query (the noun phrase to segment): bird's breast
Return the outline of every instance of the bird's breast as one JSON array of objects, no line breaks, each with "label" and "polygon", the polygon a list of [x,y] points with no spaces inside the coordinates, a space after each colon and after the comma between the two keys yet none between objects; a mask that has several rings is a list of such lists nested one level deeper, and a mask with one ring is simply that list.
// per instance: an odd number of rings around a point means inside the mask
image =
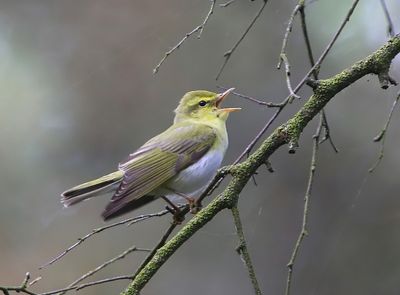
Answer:
[{"label": "bird's breast", "polygon": [[213,178],[220,167],[226,150],[226,146],[222,144],[220,148],[212,148],[200,159],[195,163],[183,170],[168,182],[167,186],[176,191],[180,192],[189,196],[195,197],[193,194],[199,193]]}]

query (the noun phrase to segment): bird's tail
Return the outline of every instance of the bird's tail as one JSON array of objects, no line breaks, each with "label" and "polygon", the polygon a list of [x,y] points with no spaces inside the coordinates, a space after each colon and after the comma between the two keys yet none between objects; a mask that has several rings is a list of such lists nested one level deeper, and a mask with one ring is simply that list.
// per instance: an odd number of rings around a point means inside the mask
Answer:
[{"label": "bird's tail", "polygon": [[117,171],[112,173],[91,181],[82,184],[74,187],[66,191],[61,194],[61,201],[66,208],[72,205],[82,201],[108,192],[114,190],[121,181],[123,177],[123,171]]}]

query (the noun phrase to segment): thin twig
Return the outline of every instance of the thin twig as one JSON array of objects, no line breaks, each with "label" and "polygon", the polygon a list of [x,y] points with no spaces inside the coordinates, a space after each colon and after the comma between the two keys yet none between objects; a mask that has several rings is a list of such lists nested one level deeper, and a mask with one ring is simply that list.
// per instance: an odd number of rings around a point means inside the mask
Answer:
[{"label": "thin twig", "polygon": [[324,60],[334,44],[352,15],[359,1],[360,0],[354,0],[345,18],[342,22],[339,28],[334,35],[331,41],[330,41],[325,49],[314,65],[307,73],[299,83],[294,90],[295,93],[305,84],[308,78],[312,75],[315,70],[319,68],[321,64]]},{"label": "thin twig", "polygon": [[[311,45],[311,42],[308,33],[306,21],[305,10],[304,4],[300,8],[301,27],[302,29],[303,35],[306,45],[307,52],[311,66],[314,67],[315,63],[313,52]],[[330,133],[330,128],[327,119],[325,110],[322,110],[323,122],[324,132],[324,136],[320,142],[321,145],[324,141],[329,140],[329,142],[335,153],[338,153],[338,150],[335,145]],[[313,77],[315,80],[319,80],[319,66],[317,70],[316,68],[312,73]]]},{"label": "thin twig", "polygon": [[[136,251],[137,252],[149,252],[152,250],[148,249],[140,248],[133,246],[120,253],[120,254],[105,262],[93,269],[89,271],[67,286],[66,288],[77,286],[77,284],[91,276],[92,276],[109,265],[119,260],[123,259],[129,254]],[[64,294],[66,292],[61,292],[60,295]]]},{"label": "thin twig", "polygon": [[255,23],[262,13],[268,1],[269,0],[263,0],[263,3],[259,10],[258,10],[256,14],[249,24],[246,29],[235,44],[233,45],[231,49],[230,49],[224,53],[224,57],[225,59],[216,77],[216,80],[218,80],[224,69],[229,60],[239,45],[243,40],[246,36]]},{"label": "thin twig", "polygon": [[244,234],[240,216],[239,211],[236,205],[231,208],[231,211],[236,229],[236,233],[238,237],[239,241],[239,246],[235,249],[240,256],[245,265],[249,275],[252,284],[254,289],[255,294],[261,295],[262,293],[257,280],[256,275],[250,256]]},{"label": "thin twig", "polygon": [[[298,84],[292,92],[297,93],[307,80],[320,66],[329,52],[335,42],[342,31],[344,27],[349,20],[359,0],[355,0],[352,5],[345,18],[341,24],[339,28],[317,61]],[[244,157],[250,153],[253,148],[279,115],[288,103],[291,96],[289,95],[279,104],[277,104],[277,110],[252,140],[234,162],[233,165],[239,163]],[[203,192],[199,199],[203,200],[207,196],[219,186],[223,179],[228,173],[221,175],[218,173],[211,183]]]},{"label": "thin twig", "polygon": [[218,5],[221,7],[226,7],[230,5],[236,1],[237,0],[231,0],[226,2]]},{"label": "thin twig", "polygon": [[11,293],[9,292],[23,293],[31,295],[37,295],[37,294],[27,289],[29,285],[30,275],[30,274],[31,273],[27,272],[22,282],[19,286],[0,286],[0,291],[2,291],[4,295],[8,295]]},{"label": "thin twig", "polygon": [[374,142],[380,142],[381,144],[380,150],[378,158],[374,164],[368,171],[369,173],[373,173],[382,160],[384,156],[384,152],[385,142],[387,131],[390,124],[393,113],[396,106],[400,98],[400,91],[399,91],[393,103],[385,124],[383,128],[378,135],[374,138]]},{"label": "thin twig", "polygon": [[291,83],[290,76],[291,76],[290,65],[288,58],[286,54],[282,53],[281,55],[281,59],[283,60],[285,67],[286,82],[290,97],[288,101],[290,103],[292,103],[293,99],[295,98],[299,99],[300,97],[300,96],[294,93]]},{"label": "thin twig", "polygon": [[308,235],[307,224],[308,220],[309,204],[313,185],[316,167],[317,161],[317,155],[319,144],[319,139],[323,125],[323,116],[322,111],[320,115],[320,120],[316,131],[313,137],[313,146],[311,162],[310,167],[309,177],[306,191],[304,199],[304,203],[303,218],[301,230],[293,250],[291,256],[289,263],[287,264],[288,270],[285,295],[289,295],[291,286],[293,270],[294,264],[304,237]]},{"label": "thin twig", "polygon": [[335,153],[338,153],[339,151],[336,146],[332,138],[330,132],[330,128],[327,119],[325,110],[322,110],[323,120],[324,133],[324,137],[320,140],[320,144],[324,143],[327,139]]},{"label": "thin twig", "polygon": [[[341,24],[339,28],[317,61],[311,69],[307,73],[299,83],[292,92],[297,93],[300,89],[305,83],[309,77],[316,69],[320,67],[321,63],[322,63],[340,34],[346,24],[349,20],[353,12],[359,1],[360,0],[355,0],[353,3],[344,20]],[[273,115],[273,116],[259,132],[241,154],[238,159],[240,160],[247,154],[248,154],[263,135],[282,110],[280,107]],[[282,108],[287,104],[291,96],[290,95],[282,101]]]},{"label": "thin twig", "polygon": [[198,35],[197,38],[200,39],[204,29],[210,17],[213,13],[216,2],[216,0],[210,0],[211,3],[210,8],[203,22],[200,26],[201,27]]},{"label": "thin twig", "polygon": [[194,34],[198,32],[199,32],[198,36],[197,37],[198,39],[201,38],[202,33],[210,17],[213,13],[216,2],[216,0],[210,0],[211,4],[208,12],[202,23],[196,27],[191,31],[187,33],[186,34],[177,44],[164,54],[163,58],[160,61],[153,70],[153,74],[156,74],[161,66],[169,56],[170,55],[175,51],[180,48],[181,45],[190,37]]},{"label": "thin twig", "polygon": [[88,287],[106,283],[122,280],[132,280],[133,276],[134,275],[124,275],[122,276],[117,276],[99,280],[94,281],[83,284],[77,286],[62,288],[63,289],[53,290],[51,291],[38,294],[32,294],[35,295],[51,295],[69,291],[74,290],[78,291]]},{"label": "thin twig", "polygon": [[[132,278],[133,281],[135,278],[141,271],[151,260],[160,248],[165,245],[166,241],[178,224],[176,222],[172,222],[168,228],[159,241],[151,251],[149,254],[136,271]],[[185,206],[187,207],[179,213],[183,216],[187,213],[189,212],[189,206]]]},{"label": "thin twig", "polygon": [[292,12],[287,25],[282,45],[281,51],[279,55],[279,60],[277,66],[277,67],[279,70],[283,61],[282,55],[285,55],[286,57],[286,49],[289,35],[292,30],[294,18],[301,8],[304,7],[304,0],[299,0],[298,4],[297,4]]},{"label": "thin twig", "polygon": [[395,33],[394,26],[387,7],[385,0],[380,0],[382,8],[383,8],[384,12],[387,22],[387,31],[389,36],[392,37],[396,34]]},{"label": "thin twig", "polygon": [[[243,98],[249,101],[253,102],[262,106],[271,107],[276,107],[276,105],[270,102],[266,102],[258,99],[251,96],[246,95],[235,91],[233,91],[230,93],[238,97]],[[216,87],[223,90],[227,90],[230,88],[226,87],[217,85]]]},{"label": "thin twig", "polygon": [[89,233],[82,237],[77,240],[77,242],[72,245],[48,262],[40,267],[39,269],[42,269],[58,261],[59,260],[72,250],[77,247],[90,237],[103,231],[111,228],[126,224],[130,225],[155,217],[160,217],[165,215],[169,213],[169,211],[168,210],[164,210],[159,212],[149,214],[141,215],[110,224],[105,226],[94,229]]}]

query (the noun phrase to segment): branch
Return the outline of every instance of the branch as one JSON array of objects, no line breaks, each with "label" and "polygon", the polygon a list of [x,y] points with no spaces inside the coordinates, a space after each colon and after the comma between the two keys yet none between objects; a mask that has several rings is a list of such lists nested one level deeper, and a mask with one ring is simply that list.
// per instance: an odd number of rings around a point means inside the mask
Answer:
[{"label": "branch", "polygon": [[28,290],[28,287],[32,285],[39,280],[37,279],[36,279],[29,284],[30,277],[30,273],[28,271],[25,275],[24,279],[21,284],[22,285],[16,286],[0,286],[0,291],[2,291],[4,295],[8,295],[11,293],[9,292],[23,293],[31,295],[37,295],[37,294]]},{"label": "branch", "polygon": [[389,36],[392,37],[394,36],[395,32],[393,23],[388,10],[385,0],[380,0],[382,8],[384,12],[387,22],[387,31]]},{"label": "branch", "polygon": [[[94,229],[91,232],[80,238],[76,242],[61,253],[45,264],[39,267],[40,270],[58,261],[75,248],[94,235],[111,228],[126,224],[129,226],[136,223],[155,217],[160,217],[165,215],[169,213],[169,210],[165,210],[155,213],[141,215],[110,224],[105,226]],[[180,208],[186,205],[179,205]]]},{"label": "branch", "polygon": [[253,19],[251,21],[246,29],[240,37],[238,41],[233,45],[231,49],[230,49],[224,53],[224,57],[225,59],[216,77],[216,80],[218,80],[230,58],[240,44],[246,36],[255,23],[262,13],[268,1],[269,0],[263,0],[263,4],[257,12]]},{"label": "branch", "polygon": [[187,33],[186,34],[177,44],[164,54],[163,58],[160,61],[153,70],[153,74],[156,74],[161,66],[170,55],[175,51],[180,48],[181,45],[190,37],[194,34],[198,32],[199,32],[197,38],[200,39],[203,31],[210,17],[213,13],[216,2],[216,0],[210,0],[211,3],[210,8],[208,12],[201,25],[200,25],[196,27],[191,31]]},{"label": "branch", "polygon": [[290,97],[288,101],[290,103],[292,103],[293,99],[295,98],[299,99],[301,97],[295,93],[292,87],[290,77],[291,76],[290,65],[287,55],[284,53],[282,53],[280,57],[281,57],[281,60],[283,60],[285,67],[285,71],[287,87],[288,88]]},{"label": "branch", "polygon": [[218,5],[221,7],[226,7],[230,5],[236,1],[234,0],[230,0],[226,2]]},{"label": "branch", "polygon": [[324,123],[323,114],[321,111],[320,117],[320,121],[318,125],[317,129],[313,137],[313,144],[312,157],[311,159],[309,177],[307,187],[304,199],[304,205],[302,226],[298,237],[291,256],[289,263],[287,264],[288,270],[285,295],[289,295],[291,286],[293,270],[294,264],[301,246],[303,240],[308,234],[307,224],[308,220],[309,205],[313,184],[317,161],[317,154],[319,146],[319,140]]},{"label": "branch", "polygon": [[[270,107],[274,107],[273,103],[269,102],[266,102],[258,99],[251,96],[245,95],[241,93],[235,92],[237,91],[233,91],[230,93],[238,97],[243,98],[247,100],[255,103],[262,106]],[[227,90],[231,87],[225,87],[217,85],[216,87],[225,91],[226,90]]]},{"label": "branch", "polygon": [[89,287],[101,284],[103,284],[116,281],[125,280],[131,280],[133,279],[133,275],[121,275],[123,276],[118,276],[112,277],[90,282],[76,286],[69,287],[56,290],[54,290],[38,294],[30,294],[33,295],[51,295],[58,294],[62,292],[67,292],[73,290],[78,291],[83,289]]},{"label": "branch", "polygon": [[282,44],[281,53],[280,51],[279,60],[277,66],[277,67],[279,70],[283,61],[283,60],[282,56],[286,56],[286,51],[288,40],[289,35],[291,31],[292,31],[294,18],[299,11],[304,8],[304,0],[299,0],[298,4],[297,4],[292,12],[290,17],[288,23],[285,33],[284,38]]},{"label": "branch", "polygon": [[[91,276],[92,276],[109,265],[119,260],[123,259],[129,254],[136,251],[137,252],[148,252],[152,251],[148,249],[139,248],[135,246],[132,246],[113,258],[103,263],[97,267],[89,271],[67,286],[66,288],[75,287],[77,286],[77,284]],[[59,295],[65,294],[66,291],[59,293]]]},{"label": "branch", "polygon": [[380,163],[384,156],[384,149],[386,136],[388,127],[389,127],[394,110],[400,98],[400,91],[399,91],[393,103],[386,122],[383,128],[378,135],[374,138],[374,142],[380,142],[381,146],[378,158],[374,164],[368,171],[369,173],[373,173],[377,167]]},{"label": "branch", "polygon": [[334,76],[328,79],[319,81],[318,87],[314,88],[314,93],[297,113],[289,120],[277,128],[248,159],[229,168],[232,178],[224,191],[220,194],[195,216],[173,237],[162,247],[158,250],[154,256],[129,285],[122,294],[127,295],[137,295],[167,260],[192,236],[222,210],[232,208],[237,202],[240,193],[256,170],[267,161],[270,156],[281,147],[299,138],[303,130],[308,124],[325,106],[335,95],[361,78],[369,74],[378,74],[388,70],[392,60],[400,51],[400,35],[396,35],[374,53]]},{"label": "branch", "polygon": [[[294,93],[297,93],[300,89],[308,80],[311,75],[316,75],[321,64],[324,60],[340,34],[349,20],[353,12],[359,1],[360,0],[355,0],[352,5],[345,18],[329,43],[321,55],[311,68],[306,74],[303,78],[293,90]],[[289,95],[280,103],[275,106],[278,108],[271,118],[257,134],[250,143],[235,161],[234,164],[236,164],[247,155],[248,155],[255,145],[268,129],[279,115],[291,99],[292,95]],[[294,153],[297,143],[293,141],[289,147],[289,153]],[[309,44],[309,41],[307,31],[304,32],[307,34],[306,43]],[[303,33],[305,28],[305,22],[302,21]],[[301,11],[302,20],[304,16],[304,10],[299,10]],[[317,87],[318,82],[314,87]]]},{"label": "branch", "polygon": [[239,244],[237,248],[236,249],[237,252],[241,257],[246,267],[252,284],[254,288],[255,294],[260,295],[262,294],[257,280],[253,265],[252,264],[249,252],[248,251],[247,244],[244,235],[240,216],[239,211],[236,205],[231,208],[231,209],[236,229],[236,233],[239,239]]}]

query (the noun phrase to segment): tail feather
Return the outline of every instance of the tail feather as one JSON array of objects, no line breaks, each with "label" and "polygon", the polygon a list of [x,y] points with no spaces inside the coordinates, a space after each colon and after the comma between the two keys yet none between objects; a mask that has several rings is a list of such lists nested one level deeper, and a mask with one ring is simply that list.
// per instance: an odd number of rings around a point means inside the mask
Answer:
[{"label": "tail feather", "polygon": [[103,194],[113,190],[115,186],[119,184],[122,179],[123,175],[123,171],[117,171],[112,173],[91,181],[82,184],[74,187],[66,191],[61,194],[61,201],[64,206],[68,207],[72,205],[95,196]]},{"label": "tail feather", "polygon": [[150,195],[146,195],[131,201],[127,203],[123,200],[115,201],[111,201],[107,206],[103,212],[102,215],[103,219],[106,221],[110,219],[118,217],[126,213],[136,209],[143,206],[157,198],[157,196]]}]

